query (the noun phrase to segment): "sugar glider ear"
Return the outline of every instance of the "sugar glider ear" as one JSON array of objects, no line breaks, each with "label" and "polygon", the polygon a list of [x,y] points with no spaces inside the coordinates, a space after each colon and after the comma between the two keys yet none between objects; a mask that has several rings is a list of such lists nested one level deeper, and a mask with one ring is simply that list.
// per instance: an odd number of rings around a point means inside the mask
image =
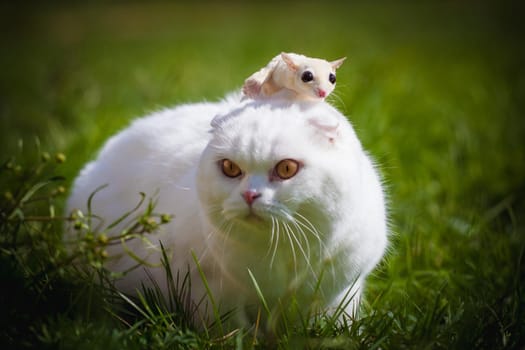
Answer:
[{"label": "sugar glider ear", "polygon": [[245,95],[251,98],[256,98],[260,96],[263,91],[264,86],[270,78],[277,65],[279,61],[279,55],[275,56],[266,66],[262,68],[258,71],[254,73],[245,80],[242,90]]},{"label": "sugar glider ear", "polygon": [[330,62],[330,64],[334,70],[338,69],[343,63],[346,59],[346,57],[344,57],[337,60]]},{"label": "sugar glider ear", "polygon": [[251,98],[253,98],[259,96],[261,92],[262,85],[264,81],[264,79],[258,79],[251,77],[247,79],[246,80],[242,88],[242,92],[247,96]]},{"label": "sugar glider ear", "polygon": [[313,118],[308,119],[308,124],[312,126],[316,130],[317,134],[321,136],[327,140],[331,143],[335,143],[338,138],[340,134],[339,125],[339,121],[333,120],[326,120],[326,118],[313,117]]},{"label": "sugar glider ear", "polygon": [[291,70],[296,71],[300,68],[299,67],[294,61],[290,54],[283,52],[281,54],[282,61],[283,60]]}]

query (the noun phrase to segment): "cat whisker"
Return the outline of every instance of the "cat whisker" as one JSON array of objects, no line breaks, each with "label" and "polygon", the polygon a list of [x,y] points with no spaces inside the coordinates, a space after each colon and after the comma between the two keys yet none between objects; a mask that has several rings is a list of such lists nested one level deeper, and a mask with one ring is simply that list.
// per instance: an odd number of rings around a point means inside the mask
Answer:
[{"label": "cat whisker", "polygon": [[286,222],[282,222],[284,230],[288,238],[288,239],[292,253],[294,265],[295,274],[297,275],[297,257],[295,249],[295,246],[291,236],[293,236],[293,232],[290,232],[291,230]]},{"label": "cat whisker", "polygon": [[269,256],[271,253],[275,238],[275,221],[276,219],[272,216],[270,216],[271,224],[270,239],[267,252],[266,253],[265,258]]},{"label": "cat whisker", "polygon": [[[306,252],[303,248],[302,245],[298,243],[305,258],[305,261],[308,269],[311,271],[312,275],[316,277],[316,279],[318,278],[318,274],[312,263],[312,257],[311,253],[310,242],[308,238],[308,236],[301,226],[298,223],[298,219],[297,221],[294,217],[294,220],[290,222],[294,225],[297,230],[301,235],[302,239],[304,239],[306,246]],[[321,255],[321,250],[319,253],[319,258]]]},{"label": "cat whisker", "polygon": [[[205,245],[206,247],[204,253],[208,252],[210,246],[214,244],[209,243],[211,239],[219,234],[220,226],[217,230],[217,228],[209,232],[208,233],[205,237]],[[220,207],[219,205],[207,205],[209,206],[204,207],[208,214],[213,214],[211,213],[217,212]],[[220,224],[223,226],[224,222]]]},{"label": "cat whisker", "polygon": [[279,221],[276,217],[275,219],[272,215],[272,241],[273,239],[273,231],[275,227],[275,243],[272,255],[270,262],[270,270],[273,266],[273,265],[277,251],[279,242],[280,240],[280,226]]},{"label": "cat whisker", "polygon": [[223,229],[222,230],[224,233],[224,238],[222,244],[222,256],[221,261],[226,261],[226,258],[228,250],[228,245],[233,227],[234,223],[230,221],[225,224]]},{"label": "cat whisker", "polygon": [[[301,226],[308,227],[297,218],[290,214],[286,207],[279,207],[275,214],[284,219],[282,222],[283,228],[288,238],[294,260],[294,266],[297,266],[297,254],[295,245],[297,245],[308,266],[313,272],[313,268],[311,264],[311,250],[310,241],[305,231]],[[308,228],[308,232],[314,232],[313,234],[319,241],[320,237],[315,228]],[[293,228],[289,225],[293,225]]]},{"label": "cat whisker", "polygon": [[[306,253],[305,258],[308,260],[306,261],[310,261],[311,255],[311,250],[309,240],[306,234],[302,228],[298,225],[297,220],[293,219],[295,220],[290,221],[296,229],[304,241],[306,246]],[[302,250],[302,246],[301,244],[301,248]]]},{"label": "cat whisker", "polygon": [[231,261],[228,259],[233,245],[237,244],[231,237],[231,233],[235,228],[235,221],[223,219],[216,227],[218,227],[210,234],[218,236],[221,242],[216,242],[216,249],[212,249],[214,253],[214,259],[213,268],[214,274],[217,274],[221,276],[219,280],[219,288],[223,288],[223,283],[239,283],[236,275],[231,272],[230,265]]},{"label": "cat whisker", "polygon": [[[318,257],[319,260],[325,259],[323,251],[326,251],[326,247],[317,228],[304,216],[296,211],[294,219],[297,226],[301,227],[301,231],[307,230],[310,233],[315,237],[318,243],[319,254]],[[329,264],[332,276],[335,280],[335,270],[333,264]],[[312,272],[315,273],[312,268]]]},{"label": "cat whisker", "polygon": [[[219,257],[216,250],[211,248],[214,246],[214,242],[210,243],[219,233],[217,228],[214,229],[208,232],[205,238],[205,247],[202,253],[198,258],[199,262],[200,261],[209,253],[215,261],[220,261]],[[218,265],[214,265],[214,269],[215,271],[215,267]]]},{"label": "cat whisker", "polygon": [[219,268],[222,274],[227,274],[228,269],[227,266],[227,262],[226,258],[228,249],[228,243],[230,239],[230,234],[233,228],[234,224],[233,222],[225,220],[221,220],[220,224],[211,233],[210,231],[210,236],[216,236],[220,237],[221,245],[220,249],[212,249],[212,254],[215,260],[214,269]]},{"label": "cat whisker", "polygon": [[215,214],[220,213],[222,210],[222,206],[217,204],[213,204],[205,206],[204,210],[207,212],[208,216],[215,216]]},{"label": "cat whisker", "polygon": [[317,229],[311,222],[311,221],[301,214],[297,212],[296,213],[294,218],[298,224],[311,233],[317,240],[319,244],[320,254],[322,250],[322,249],[326,248],[321,238],[321,235]]},{"label": "cat whisker", "polygon": [[[233,227],[234,223],[221,217],[221,219],[216,227],[207,235],[206,240],[210,240],[213,237],[217,237],[217,236],[221,237],[222,242],[224,247],[228,241],[229,235]],[[222,206],[218,204],[207,205],[204,209],[206,210],[208,216],[214,216],[222,211]]]},{"label": "cat whisker", "polygon": [[312,275],[316,275],[316,274],[312,265],[311,256],[310,245],[307,237],[304,232],[300,229],[300,227],[296,225],[294,221],[292,221],[292,224],[297,228],[299,233],[301,233],[301,236],[304,240],[306,247],[306,251],[303,247],[303,245],[297,237],[297,235],[293,234],[293,237],[297,243],[301,252],[302,252],[307,268],[314,274]]}]

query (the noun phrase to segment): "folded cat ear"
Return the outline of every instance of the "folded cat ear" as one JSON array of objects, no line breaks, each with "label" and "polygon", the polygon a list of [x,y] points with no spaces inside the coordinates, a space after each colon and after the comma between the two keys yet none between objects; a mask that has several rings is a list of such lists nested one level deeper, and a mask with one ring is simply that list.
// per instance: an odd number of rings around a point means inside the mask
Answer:
[{"label": "folded cat ear", "polygon": [[241,114],[246,106],[241,105],[241,106],[232,110],[227,111],[226,113],[220,114],[215,115],[210,123],[212,130],[218,129],[222,128],[225,123]]},{"label": "folded cat ear", "polygon": [[284,52],[282,52],[281,55],[282,60],[286,63],[289,68],[294,71],[298,70],[299,66],[295,63],[292,57],[288,54]]},{"label": "folded cat ear", "polygon": [[228,114],[217,114],[212,120],[210,124],[212,128],[212,130],[220,129],[225,122],[230,118]]},{"label": "folded cat ear", "polygon": [[331,65],[334,70],[338,69],[343,63],[346,59],[346,57],[344,57],[337,60],[330,62]]},{"label": "folded cat ear", "polygon": [[316,117],[308,119],[308,123],[316,129],[317,133],[323,137],[331,143],[334,143],[339,136],[340,132],[339,131],[339,121],[328,121],[322,118],[314,118]]}]

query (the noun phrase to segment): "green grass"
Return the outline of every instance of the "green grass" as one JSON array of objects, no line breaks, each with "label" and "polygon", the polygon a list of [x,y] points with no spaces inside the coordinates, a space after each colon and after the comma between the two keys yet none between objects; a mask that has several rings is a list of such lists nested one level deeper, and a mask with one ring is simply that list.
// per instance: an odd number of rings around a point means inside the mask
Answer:
[{"label": "green grass", "polygon": [[[0,4],[0,162],[3,166],[0,175],[0,277],[2,281],[0,332],[1,348],[154,348],[270,348],[279,344],[282,348],[481,349],[523,348],[525,342],[524,196],[525,192],[525,50],[523,43],[522,9],[514,4],[450,3],[345,4],[281,3],[243,5],[239,3],[165,4],[118,3],[111,5],[64,5],[19,7]],[[349,57],[338,72],[337,98],[332,101],[350,119],[364,145],[378,161],[388,187],[392,233],[390,254],[369,280],[362,318],[346,328],[322,318],[309,327],[290,328],[276,339],[259,334],[257,342],[248,330],[197,329],[186,325],[188,318],[165,311],[151,289],[132,305],[105,284],[98,286],[91,281],[108,276],[70,267],[69,258],[86,258],[95,265],[102,253],[100,241],[84,242],[84,251],[66,252],[61,248],[62,209],[67,189],[82,165],[93,156],[106,138],[127,125],[132,119],[162,107],[181,103],[217,99],[240,86],[245,78],[282,50],[328,58]],[[61,152],[67,156],[65,163],[54,155]]]}]

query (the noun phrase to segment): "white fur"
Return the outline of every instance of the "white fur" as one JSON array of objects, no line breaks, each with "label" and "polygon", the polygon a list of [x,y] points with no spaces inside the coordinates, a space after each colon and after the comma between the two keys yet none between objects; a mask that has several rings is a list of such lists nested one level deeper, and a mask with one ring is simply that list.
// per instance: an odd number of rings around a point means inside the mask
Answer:
[{"label": "white fur", "polygon": [[[335,83],[331,83],[329,80],[330,73],[335,76],[336,69],[340,67],[346,58],[343,58],[330,62],[323,59],[313,58],[298,54],[292,53],[282,53],[275,57],[264,67],[246,79],[243,88],[244,95],[253,99],[261,99],[272,97],[276,94],[282,98],[286,98],[292,100],[315,100],[320,101],[325,99],[335,88]],[[311,72],[313,76],[313,80],[308,82],[301,81],[302,74],[307,71]]]},{"label": "white fur", "polygon": [[[387,241],[387,231],[384,198],[379,178],[347,119],[327,103],[291,103],[275,101],[238,101],[235,97],[223,102],[192,104],[165,110],[135,121],[131,126],[109,139],[96,159],[85,167],[76,180],[67,207],[85,210],[88,197],[99,185],[109,185],[94,196],[92,206],[94,213],[111,222],[133,207],[140,200],[139,191],[159,198],[155,212],[174,214],[174,220],[147,238],[156,244],[161,241],[170,253],[172,270],[185,273],[190,265],[193,301],[199,301],[205,292],[190,252],[195,253],[215,298],[225,311],[238,306],[248,318],[251,314],[250,306],[258,304],[258,297],[248,271],[253,273],[270,307],[275,308],[294,293],[305,308],[312,304],[318,279],[322,276],[318,297],[320,304],[328,307],[337,305],[353,285],[350,294],[356,296],[346,311],[353,312],[357,307],[364,279],[382,257]],[[270,175],[274,166],[282,159],[295,159],[303,164],[295,176],[287,180],[277,180]],[[109,251],[111,256],[106,265],[111,270],[124,271],[136,264],[123,250],[119,244]],[[134,292],[146,278],[145,268],[141,267],[124,276],[116,285],[124,291]],[[126,243],[134,253],[155,264],[160,258],[158,250],[148,247],[141,239]],[[227,178],[217,164],[222,159],[230,159],[241,167],[243,175],[237,178]],[[252,213],[241,195],[248,189],[262,194],[253,202]],[[164,271],[160,268],[150,268],[149,272],[163,287]],[[111,233],[116,234],[123,226],[119,225]]]}]

